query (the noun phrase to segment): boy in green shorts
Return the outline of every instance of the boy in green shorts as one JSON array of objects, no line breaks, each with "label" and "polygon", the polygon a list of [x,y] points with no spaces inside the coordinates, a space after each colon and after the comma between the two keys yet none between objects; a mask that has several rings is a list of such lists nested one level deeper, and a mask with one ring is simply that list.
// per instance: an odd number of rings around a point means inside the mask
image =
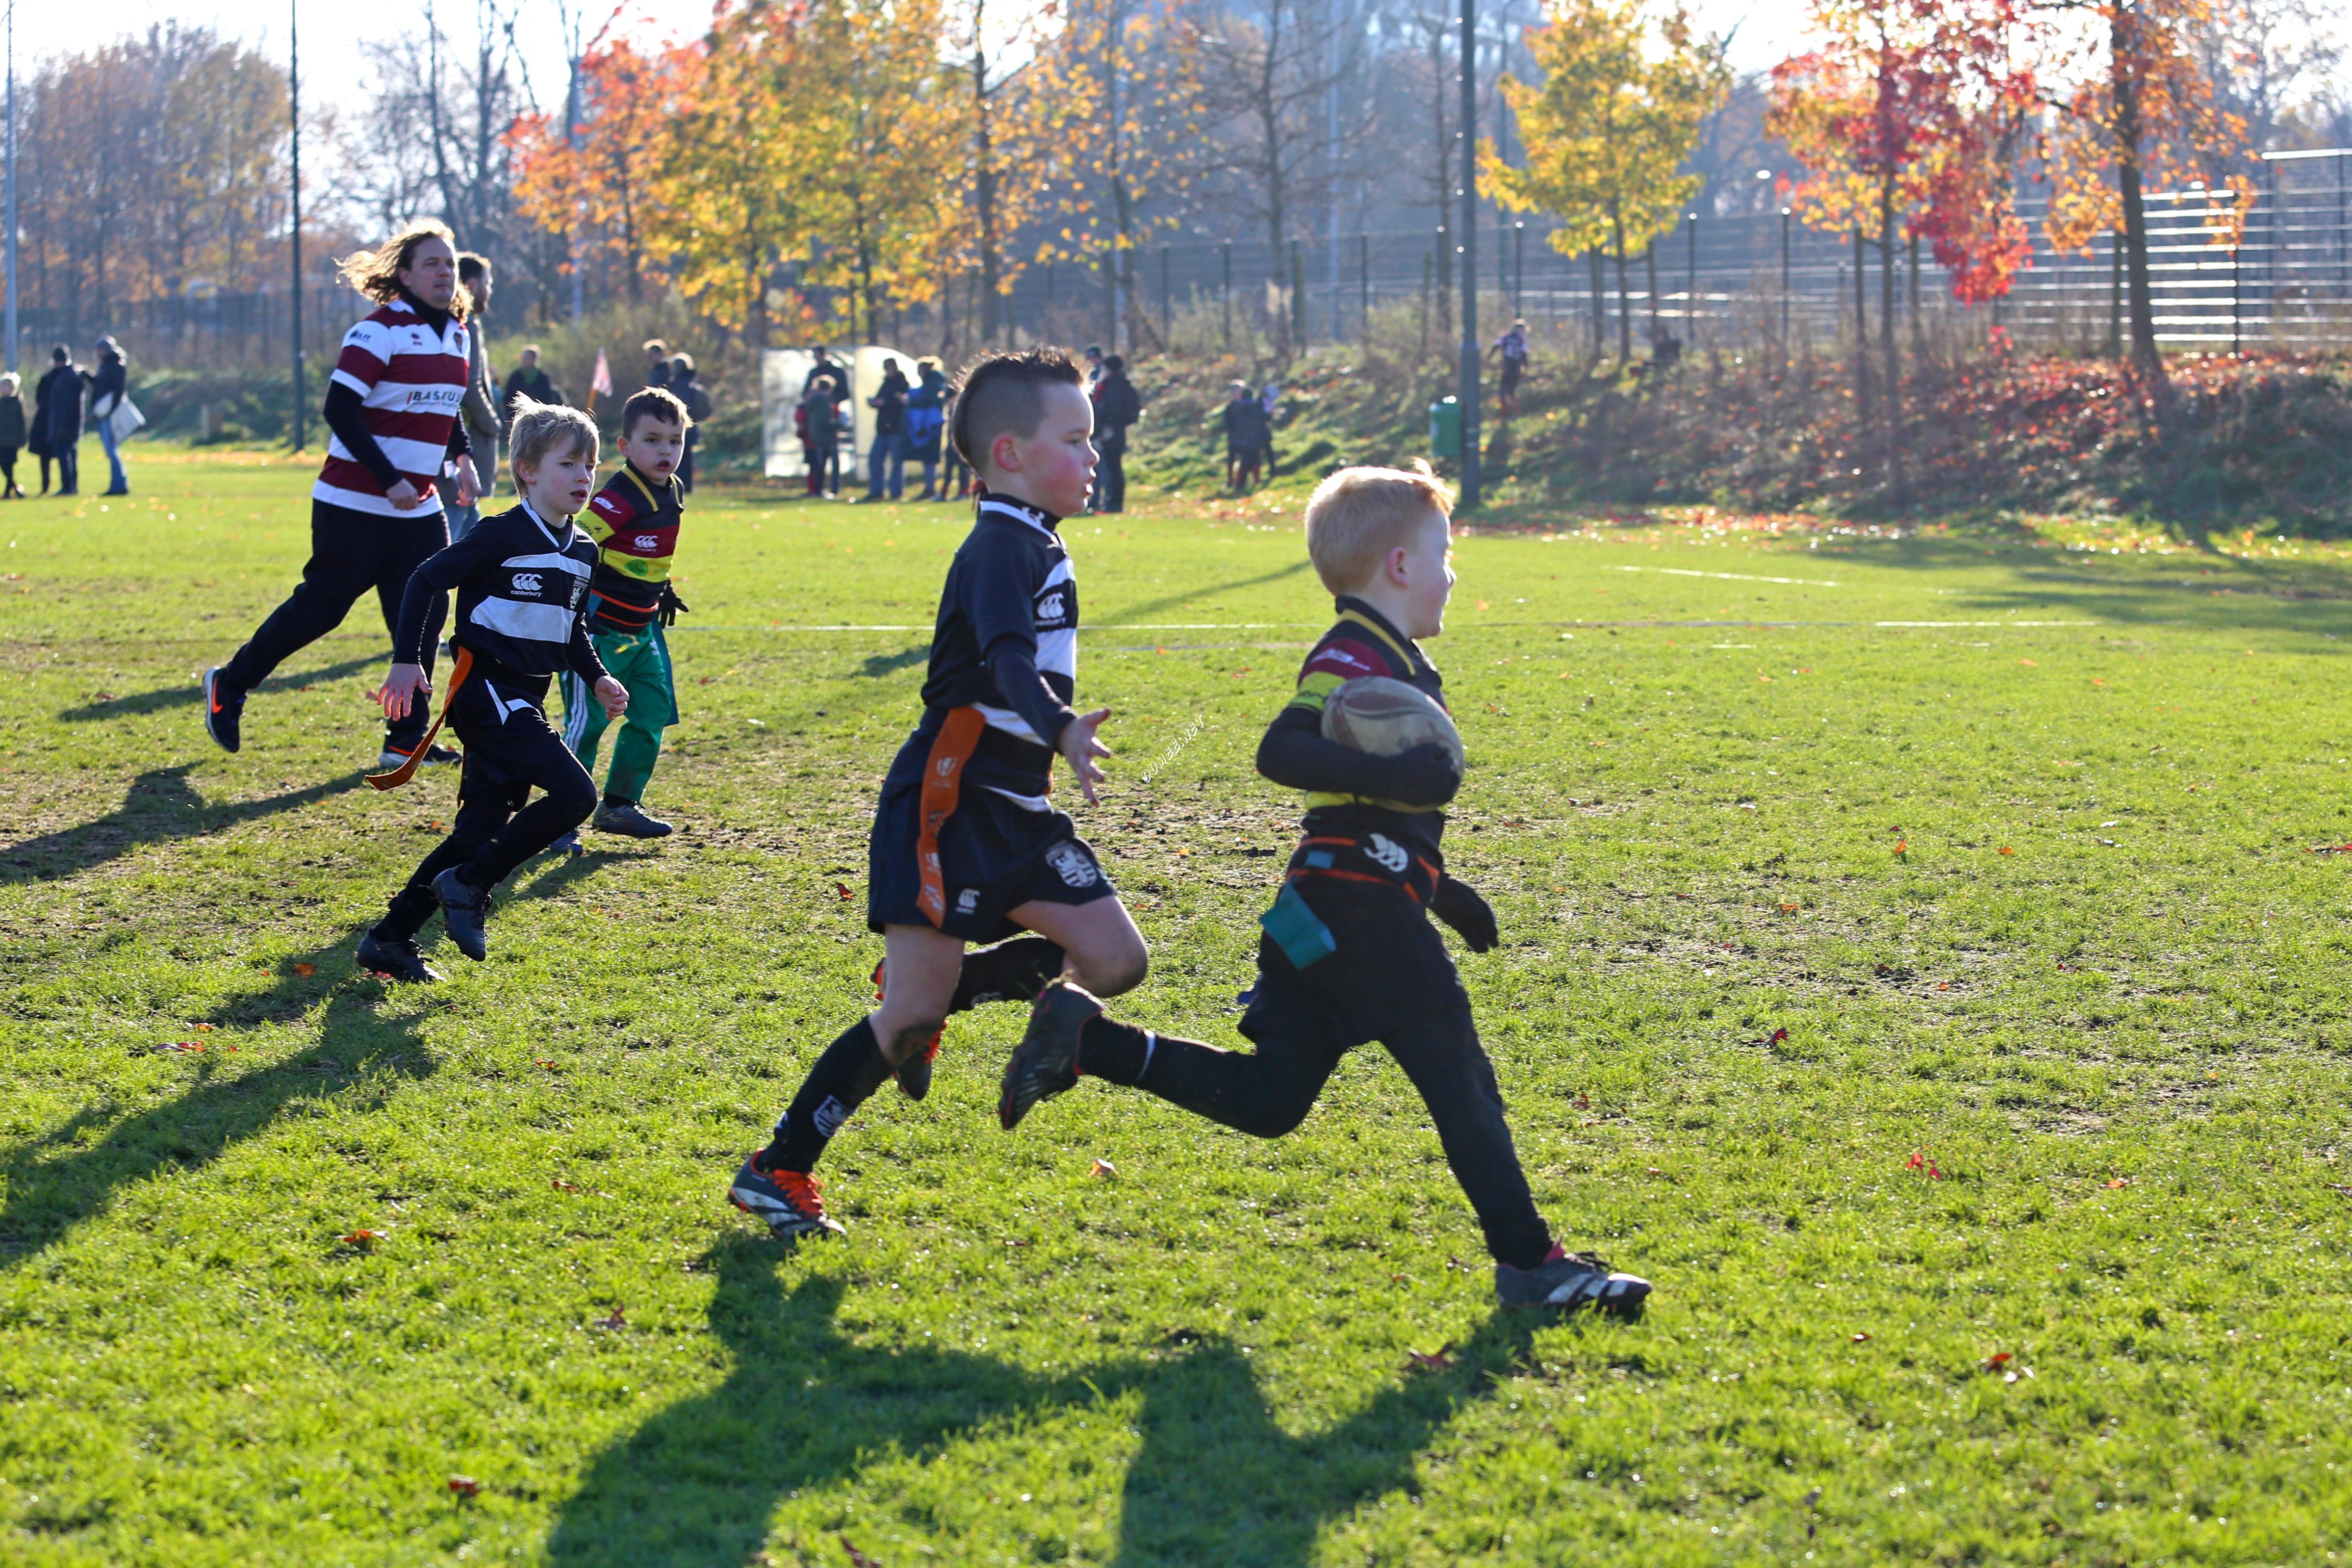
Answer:
[{"label": "boy in green shorts", "polygon": [[[618,447],[624,462],[578,520],[600,548],[587,605],[587,626],[605,668],[629,690],[630,701],[604,782],[602,799],[589,824],[597,830],[641,838],[666,837],[674,826],[646,813],[640,805],[662,747],[665,729],[678,721],[671,662],[664,631],[687,608],[669,582],[684,495],[675,476],[692,421],[680,399],[664,388],[646,387],[626,400]],[[593,775],[600,739],[610,721],[579,680],[566,677],[564,742]],[[578,848],[576,835],[560,847]]]}]

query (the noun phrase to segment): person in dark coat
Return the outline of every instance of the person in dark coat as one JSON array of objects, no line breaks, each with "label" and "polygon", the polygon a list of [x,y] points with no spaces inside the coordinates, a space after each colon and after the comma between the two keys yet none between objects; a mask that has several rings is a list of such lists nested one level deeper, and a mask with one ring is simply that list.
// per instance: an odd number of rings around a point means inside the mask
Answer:
[{"label": "person in dark coat", "polygon": [[903,496],[907,400],[911,389],[897,359],[885,360],[885,376],[876,395],[866,401],[875,413],[873,434],[868,454],[868,489],[864,499],[870,502],[884,499],[887,472],[888,500],[898,500]]},{"label": "person in dark coat", "polygon": [[671,357],[666,388],[685,405],[690,420],[675,476],[683,492],[691,492],[694,487],[694,458],[703,424],[711,416],[712,405],[708,391],[698,379],[694,361],[690,355],[682,352]]},{"label": "person in dark coat", "polygon": [[107,496],[122,496],[131,493],[121,458],[116,419],[118,411],[127,396],[127,363],[117,342],[109,335],[97,340],[98,369],[89,379],[89,406],[90,422],[95,425],[110,468]]},{"label": "person in dark coat", "polygon": [[536,343],[525,347],[520,353],[518,365],[506,381],[500,401],[502,420],[510,430],[514,416],[514,403],[519,395],[544,405],[551,406],[563,405],[565,401],[560,389],[540,364],[541,351]]},{"label": "person in dark coat", "polygon": [[907,441],[909,460],[922,465],[923,486],[918,500],[944,499],[938,481],[946,407],[950,395],[945,374],[936,360],[925,359],[918,362],[919,383],[907,395]]},{"label": "person in dark coat", "polygon": [[1096,445],[1100,458],[1092,510],[1107,513],[1123,512],[1125,486],[1124,462],[1129,427],[1142,417],[1143,409],[1139,396],[1127,374],[1123,355],[1113,353],[1104,360],[1104,374],[1092,393],[1096,412]]},{"label": "person in dark coat", "polygon": [[18,453],[27,443],[28,426],[20,392],[21,379],[15,372],[0,374],[0,478],[5,478],[5,488],[0,488],[0,499],[23,499],[25,494],[16,481],[16,466]]},{"label": "person in dark coat", "polygon": [[[823,387],[829,405],[835,412],[836,431],[839,424],[838,412],[840,405],[848,400],[852,394],[850,380],[843,366],[832,359],[827,349],[819,345],[814,351],[814,365],[804,382],[803,395],[804,400],[812,389]],[[840,489],[840,444],[837,436],[827,450],[828,468],[820,486],[822,493],[837,496]]]},{"label": "person in dark coat", "polygon": [[1221,423],[1226,444],[1227,489],[1245,491],[1257,479],[1271,444],[1271,423],[1263,402],[1251,394],[1245,384],[1237,380],[1231,385],[1231,397],[1222,412]]},{"label": "person in dark coat", "polygon": [[84,393],[89,375],[72,363],[69,348],[60,343],[53,349],[52,366],[37,385],[35,418],[47,449],[42,456],[43,494],[49,493],[48,468],[53,458],[58,467],[58,495],[78,494],[78,444],[83,433]]},{"label": "person in dark coat", "polygon": [[647,361],[645,385],[647,389],[667,390],[670,389],[671,365],[668,349],[663,340],[656,339],[645,342],[642,347]]}]

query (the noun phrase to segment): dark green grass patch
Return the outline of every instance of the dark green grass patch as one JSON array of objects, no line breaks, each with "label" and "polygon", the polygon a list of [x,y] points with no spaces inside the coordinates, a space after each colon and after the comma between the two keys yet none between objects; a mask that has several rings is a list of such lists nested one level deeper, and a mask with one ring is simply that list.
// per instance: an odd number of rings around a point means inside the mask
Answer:
[{"label": "dark green grass patch", "polygon": [[[2348,571],[2336,556],[2090,555],[1958,536],[1633,530],[1465,536],[1443,664],[1473,758],[1449,852],[1503,914],[1505,946],[1463,961],[1539,1199],[1564,1236],[1657,1281],[1644,1321],[1558,1323],[1495,1310],[1474,1226],[1409,1086],[1376,1048],[1350,1058],[1297,1134],[1265,1144],[1089,1083],[1003,1136],[988,1112],[1016,1011],[958,1019],[927,1102],[881,1094],[836,1144],[824,1175],[849,1238],[786,1256],[719,1200],[730,1171],[866,994],[863,834],[876,781],[913,716],[933,597],[962,513],[700,496],[685,535],[680,725],[649,797],[681,834],[527,867],[503,898],[485,966],[431,944],[448,985],[397,992],[352,969],[350,943],[450,816],[446,775],[386,797],[360,786],[384,640],[369,605],[253,698],[238,757],[203,741],[194,687],[292,583],[307,543],[307,466],[145,454],[136,497],[0,509],[0,1560],[35,1563],[2322,1563],[2352,1531],[2344,920],[2352,741],[2339,708]],[[1154,973],[1123,1012],[1226,1045],[1294,809],[1248,763],[1325,611],[1293,529],[1157,512],[1069,525],[1087,601],[1081,693],[1115,708],[1116,788],[1081,817],[1155,945]]]}]

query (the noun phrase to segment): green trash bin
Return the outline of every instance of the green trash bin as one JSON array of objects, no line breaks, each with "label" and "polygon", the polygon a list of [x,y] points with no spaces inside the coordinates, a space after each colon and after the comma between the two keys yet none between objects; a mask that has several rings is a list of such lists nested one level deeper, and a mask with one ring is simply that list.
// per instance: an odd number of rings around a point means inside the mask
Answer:
[{"label": "green trash bin", "polygon": [[1447,396],[1432,404],[1429,408],[1431,449],[1433,456],[1459,458],[1462,447],[1462,410],[1455,396]]}]

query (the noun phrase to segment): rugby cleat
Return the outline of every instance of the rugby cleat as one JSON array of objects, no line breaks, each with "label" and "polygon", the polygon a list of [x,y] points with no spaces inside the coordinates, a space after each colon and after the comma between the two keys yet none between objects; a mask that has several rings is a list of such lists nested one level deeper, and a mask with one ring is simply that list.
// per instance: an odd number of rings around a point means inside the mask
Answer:
[{"label": "rugby cleat", "polygon": [[612,804],[606,803],[599,805],[592,817],[590,826],[599,831],[643,839],[668,837],[674,830],[673,824],[648,816],[635,803]]},{"label": "rugby cleat", "polygon": [[1497,1263],[1495,1272],[1497,1302],[1506,1306],[1540,1306],[1570,1310],[1590,1305],[1594,1310],[1628,1318],[1639,1316],[1652,1287],[1648,1280],[1612,1269],[1607,1262],[1590,1253],[1570,1254],[1556,1244],[1548,1258],[1533,1269],[1521,1269]]},{"label": "rugby cleat", "polygon": [[909,1100],[919,1102],[925,1099],[931,1086],[934,1063],[940,1048],[942,1034],[935,1033],[919,1054],[900,1064],[893,1074],[899,1090]]},{"label": "rugby cleat", "polygon": [[584,855],[584,847],[577,828],[568,831],[549,846],[550,852],[561,854],[569,857],[577,857]]},{"label": "rugby cleat", "polygon": [[362,934],[355,954],[359,966],[389,979],[414,984],[429,984],[441,982],[444,977],[426,963],[414,938],[382,938],[372,930]]},{"label": "rugby cleat", "polygon": [[486,920],[491,907],[490,896],[461,880],[455,867],[440,873],[432,883],[433,891],[441,903],[446,929],[453,943],[469,959],[479,963],[487,958]]},{"label": "rugby cleat", "polygon": [[203,695],[205,709],[205,723],[208,735],[226,752],[236,753],[241,747],[240,721],[245,694],[226,688],[220,680],[221,668],[206,669],[203,679]]},{"label": "rugby cleat", "polygon": [[808,1173],[786,1171],[767,1172],[760,1168],[755,1151],[737,1172],[728,1195],[731,1205],[765,1223],[775,1239],[793,1243],[804,1237],[845,1234],[843,1226],[824,1213],[819,1184]]},{"label": "rugby cleat", "polygon": [[1037,996],[1024,1037],[1009,1058],[1003,1074],[999,1110],[1000,1124],[1008,1131],[1015,1128],[1035,1103],[1073,1088],[1078,1077],[1079,1038],[1086,1023],[1102,1014],[1102,1003],[1076,984],[1058,978]]}]

